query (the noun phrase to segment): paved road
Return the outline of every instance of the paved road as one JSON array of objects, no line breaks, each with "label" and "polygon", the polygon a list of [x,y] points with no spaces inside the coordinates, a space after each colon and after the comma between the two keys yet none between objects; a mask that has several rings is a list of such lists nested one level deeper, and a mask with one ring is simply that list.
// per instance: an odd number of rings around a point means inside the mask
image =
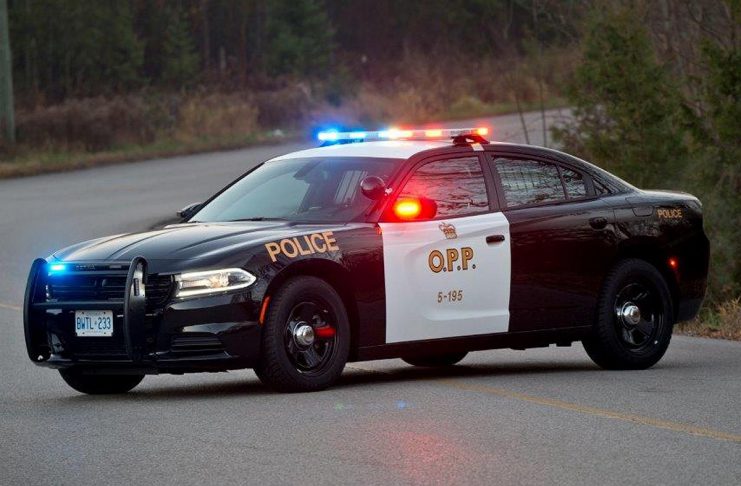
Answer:
[{"label": "paved road", "polygon": [[[132,394],[116,397],[88,397],[69,390],[54,372],[33,366],[25,356],[19,308],[28,267],[33,258],[75,241],[102,235],[147,228],[189,202],[201,200],[256,162],[300,147],[295,144],[162,160],[0,182],[0,370],[0,484],[129,484],[135,482],[193,484],[357,483],[684,484],[740,484],[741,475],[741,343],[677,337],[664,360],[653,369],[641,372],[605,372],[594,367],[580,347],[472,353],[455,369],[446,372],[415,369],[398,360],[349,364],[339,385],[320,394],[276,395],[264,389],[251,371],[216,374],[148,377]],[[496,139],[522,141],[517,116],[492,119]],[[537,130],[539,122],[535,114],[525,121]],[[536,132],[530,142],[543,143]]]}]

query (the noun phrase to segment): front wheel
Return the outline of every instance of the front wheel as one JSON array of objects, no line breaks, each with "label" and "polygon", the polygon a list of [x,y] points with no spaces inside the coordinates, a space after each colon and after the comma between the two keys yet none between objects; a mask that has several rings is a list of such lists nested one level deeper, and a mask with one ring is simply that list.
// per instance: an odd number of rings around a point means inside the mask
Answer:
[{"label": "front wheel", "polygon": [[348,357],[350,345],[350,329],[348,316],[341,298],[331,285],[319,278],[304,276],[289,280],[273,296],[262,333],[262,352],[260,361],[255,370],[258,377],[268,386],[282,392],[301,392],[321,390],[331,385],[339,378]]},{"label": "front wheel", "polygon": [[668,347],[671,338],[673,326],[673,308],[669,289],[663,277],[654,266],[642,260],[628,259],[617,264],[607,277],[599,300],[597,316],[592,335],[583,341],[586,352],[595,363],[604,369],[645,369],[651,367],[662,358]]},{"label": "front wheel", "polygon": [[128,392],[138,385],[144,378],[144,374],[130,375],[86,375],[77,370],[71,369],[63,369],[59,371],[61,376],[69,386],[79,392],[92,395],[107,394],[120,394]]}]

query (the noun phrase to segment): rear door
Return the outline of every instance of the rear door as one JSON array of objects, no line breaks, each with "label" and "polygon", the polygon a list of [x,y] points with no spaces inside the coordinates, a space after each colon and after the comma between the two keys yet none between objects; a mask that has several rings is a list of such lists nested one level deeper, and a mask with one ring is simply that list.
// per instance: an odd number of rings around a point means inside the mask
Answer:
[{"label": "rear door", "polygon": [[510,262],[509,224],[502,213],[497,211],[497,202],[490,172],[482,170],[483,157],[473,154],[425,161],[414,169],[400,186],[397,202],[409,198],[429,198],[438,208],[433,219],[398,221],[388,210],[380,225],[383,237],[386,301],[386,342],[390,343],[507,332],[509,322]]},{"label": "rear door", "polygon": [[498,189],[500,204],[508,221],[511,237],[512,277],[510,310],[511,314],[510,331],[525,331],[589,325],[593,322],[599,293],[605,274],[613,263],[617,249],[613,210],[596,196],[589,176],[577,167],[542,158],[493,154],[490,159]]}]

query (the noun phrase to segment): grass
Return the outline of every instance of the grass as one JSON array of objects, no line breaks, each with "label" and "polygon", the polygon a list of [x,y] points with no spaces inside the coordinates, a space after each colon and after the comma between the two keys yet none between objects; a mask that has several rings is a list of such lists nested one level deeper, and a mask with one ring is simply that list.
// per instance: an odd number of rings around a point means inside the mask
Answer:
[{"label": "grass", "polygon": [[724,302],[713,309],[704,309],[699,317],[692,321],[682,323],[677,325],[676,330],[679,334],[741,341],[741,297]]},{"label": "grass", "polygon": [[[441,118],[445,121],[452,121],[457,120],[510,114],[518,112],[517,104],[513,101],[486,103],[472,97],[465,97],[458,100],[446,111],[442,114]],[[567,101],[559,97],[552,97],[543,101],[543,109],[547,110],[551,109],[568,107]],[[538,111],[542,108],[539,101],[527,101],[521,103],[520,107],[523,112]]]},{"label": "grass", "polygon": [[130,144],[120,145],[107,150],[92,152],[83,150],[37,149],[21,149],[9,159],[0,161],[0,179],[7,178],[30,176],[46,173],[58,172],[158,158],[226,150],[230,150],[268,143],[274,143],[298,139],[298,134],[275,135],[269,132],[259,134],[211,136],[194,138],[185,142],[172,139],[163,139],[147,144]]},{"label": "grass", "polygon": [[[196,137],[162,138],[150,143],[138,144],[134,143],[120,144],[108,149],[93,151],[82,149],[65,149],[53,147],[39,149],[22,146],[0,160],[0,179],[7,178],[30,176],[48,173],[65,171],[158,158],[225,150],[239,149],[259,144],[299,139],[300,131],[292,130],[282,135],[274,135],[271,131],[243,134],[220,134]],[[484,103],[474,98],[453,104],[450,109],[432,118],[443,120],[451,120],[495,116],[513,113],[518,110],[514,102]],[[564,106],[563,99],[554,98],[546,101],[545,109]],[[539,103],[528,102],[521,105],[524,112],[539,109]]]}]

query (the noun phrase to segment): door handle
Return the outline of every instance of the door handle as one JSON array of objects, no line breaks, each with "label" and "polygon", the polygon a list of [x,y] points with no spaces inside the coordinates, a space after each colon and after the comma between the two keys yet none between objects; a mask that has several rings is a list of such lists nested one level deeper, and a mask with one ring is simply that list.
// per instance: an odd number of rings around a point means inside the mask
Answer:
[{"label": "door handle", "polygon": [[486,237],[486,243],[489,244],[501,243],[501,242],[505,241],[505,236],[501,234],[496,234],[498,235],[490,235]]},{"label": "door handle", "polygon": [[607,225],[607,219],[603,217],[594,217],[596,218],[591,218],[589,221],[590,226],[595,229],[604,229]]}]

